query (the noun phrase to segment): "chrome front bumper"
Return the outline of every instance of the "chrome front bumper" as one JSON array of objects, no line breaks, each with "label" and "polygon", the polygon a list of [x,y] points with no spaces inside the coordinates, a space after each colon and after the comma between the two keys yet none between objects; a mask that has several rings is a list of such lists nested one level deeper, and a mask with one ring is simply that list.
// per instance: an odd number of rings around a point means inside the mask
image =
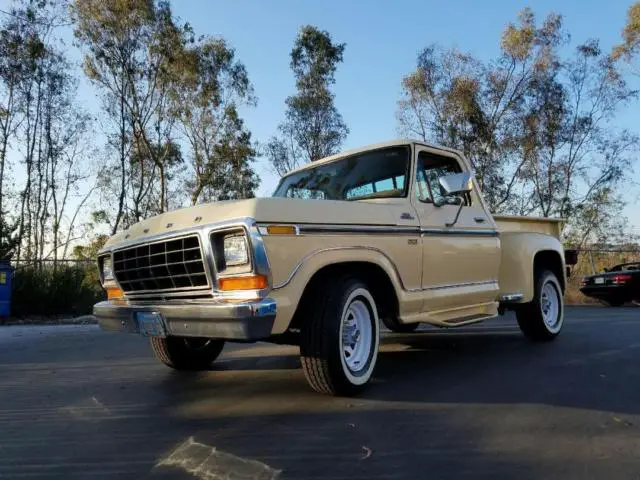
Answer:
[{"label": "chrome front bumper", "polygon": [[271,334],[276,312],[276,302],[272,299],[266,298],[261,300],[236,303],[211,301],[189,302],[181,301],[151,302],[103,301],[94,306],[93,313],[102,329],[130,333],[140,333],[135,315],[140,312],[152,312],[160,315],[166,335],[215,338],[245,341],[255,341],[268,338]]}]

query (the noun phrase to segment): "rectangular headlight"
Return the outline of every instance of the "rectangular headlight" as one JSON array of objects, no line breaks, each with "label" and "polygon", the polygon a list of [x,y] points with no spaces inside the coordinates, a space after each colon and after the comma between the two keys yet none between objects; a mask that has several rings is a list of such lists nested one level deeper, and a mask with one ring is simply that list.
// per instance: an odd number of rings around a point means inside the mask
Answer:
[{"label": "rectangular headlight", "polygon": [[112,266],[111,256],[104,256],[106,257],[102,257],[102,275],[103,281],[107,281],[114,280],[114,276]]},{"label": "rectangular headlight", "polygon": [[223,242],[223,252],[226,266],[233,266],[244,265],[249,262],[248,248],[246,238],[243,234],[234,233],[224,237]]}]

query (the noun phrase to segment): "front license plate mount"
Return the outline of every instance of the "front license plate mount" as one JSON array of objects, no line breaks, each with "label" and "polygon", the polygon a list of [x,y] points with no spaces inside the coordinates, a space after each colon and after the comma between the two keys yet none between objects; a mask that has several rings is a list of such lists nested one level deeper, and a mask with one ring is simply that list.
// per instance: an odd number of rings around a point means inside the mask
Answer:
[{"label": "front license plate mount", "polygon": [[156,312],[137,312],[134,317],[136,322],[137,327],[140,334],[147,337],[166,337],[166,333],[162,316]]}]

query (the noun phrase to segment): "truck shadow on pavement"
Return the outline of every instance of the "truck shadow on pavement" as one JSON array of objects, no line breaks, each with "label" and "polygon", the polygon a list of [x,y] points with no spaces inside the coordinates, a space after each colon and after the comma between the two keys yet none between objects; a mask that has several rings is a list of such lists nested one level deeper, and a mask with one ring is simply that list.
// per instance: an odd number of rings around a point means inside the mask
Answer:
[{"label": "truck shadow on pavement", "polygon": [[[495,328],[488,329],[419,332],[411,334],[387,334],[383,336],[375,375],[371,386],[360,398],[373,401],[461,404],[534,404],[622,412],[633,414],[640,413],[640,393],[627,381],[621,381],[620,377],[634,373],[628,367],[640,361],[640,336],[636,348],[611,348],[591,339],[584,345],[585,339],[567,334],[552,342],[539,344],[528,342],[515,327]],[[231,396],[249,389],[253,395],[268,397],[295,393],[312,398],[327,398],[311,392],[303,376],[296,347],[271,347],[272,352],[247,349],[229,357],[224,357],[214,365],[206,383],[190,383],[189,376],[173,375],[166,377],[168,384],[177,381],[187,388],[220,388],[216,395]]]},{"label": "truck shadow on pavement", "polygon": [[627,478],[640,450],[628,446],[635,441],[640,401],[636,383],[619,377],[631,374],[627,349],[613,350],[591,338],[586,346],[580,334],[543,344],[531,344],[515,328],[503,328],[384,335],[374,383],[362,396],[354,398],[332,398],[311,392],[301,372],[296,348],[274,347],[274,355],[246,350],[223,361],[213,371],[191,376],[168,374],[162,381],[160,405],[175,423],[197,425],[197,439],[224,451],[263,462],[271,468],[283,470],[283,478],[562,478],[566,474],[579,476],[588,468],[590,478]]},{"label": "truck shadow on pavement", "polygon": [[[196,373],[176,372],[161,366],[152,356],[146,339],[92,332],[29,337],[28,341],[5,343],[0,352],[0,422],[0,478],[30,476],[65,478],[273,478],[273,472],[282,471],[281,479],[328,479],[517,478],[522,480],[565,478],[636,478],[640,470],[638,432],[640,421],[640,374],[640,325],[636,309],[610,311],[573,310],[562,335],[554,342],[534,345],[523,338],[516,325],[501,319],[478,326],[449,331],[429,330],[407,335],[385,334],[372,387],[357,398],[335,398],[311,392],[300,368],[297,348],[262,344],[247,346],[231,345],[210,371]],[[249,475],[247,469],[272,477]]]}]

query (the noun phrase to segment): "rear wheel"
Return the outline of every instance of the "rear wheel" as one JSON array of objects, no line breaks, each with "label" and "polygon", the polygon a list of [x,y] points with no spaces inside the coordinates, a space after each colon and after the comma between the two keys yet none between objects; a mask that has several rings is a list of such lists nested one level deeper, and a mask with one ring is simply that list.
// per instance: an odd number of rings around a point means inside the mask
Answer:
[{"label": "rear wheel", "polygon": [[550,271],[545,270],[539,272],[535,279],[535,295],[532,302],[520,306],[516,312],[519,326],[524,335],[529,339],[535,341],[548,341],[554,339],[561,331],[564,319],[564,308],[562,290],[556,275]]},{"label": "rear wheel", "polygon": [[343,277],[335,281],[327,282],[309,311],[309,317],[301,329],[300,348],[302,367],[307,380],[311,387],[318,392],[334,395],[347,396],[355,394],[363,390],[371,379],[376,363],[379,344],[379,330],[377,309],[374,299],[367,286],[358,279],[351,277]]},{"label": "rear wheel", "polygon": [[170,336],[165,338],[157,337],[151,337],[151,345],[156,358],[166,365],[177,370],[204,370],[208,369],[221,353],[224,346],[224,340],[194,337],[180,337]]}]

